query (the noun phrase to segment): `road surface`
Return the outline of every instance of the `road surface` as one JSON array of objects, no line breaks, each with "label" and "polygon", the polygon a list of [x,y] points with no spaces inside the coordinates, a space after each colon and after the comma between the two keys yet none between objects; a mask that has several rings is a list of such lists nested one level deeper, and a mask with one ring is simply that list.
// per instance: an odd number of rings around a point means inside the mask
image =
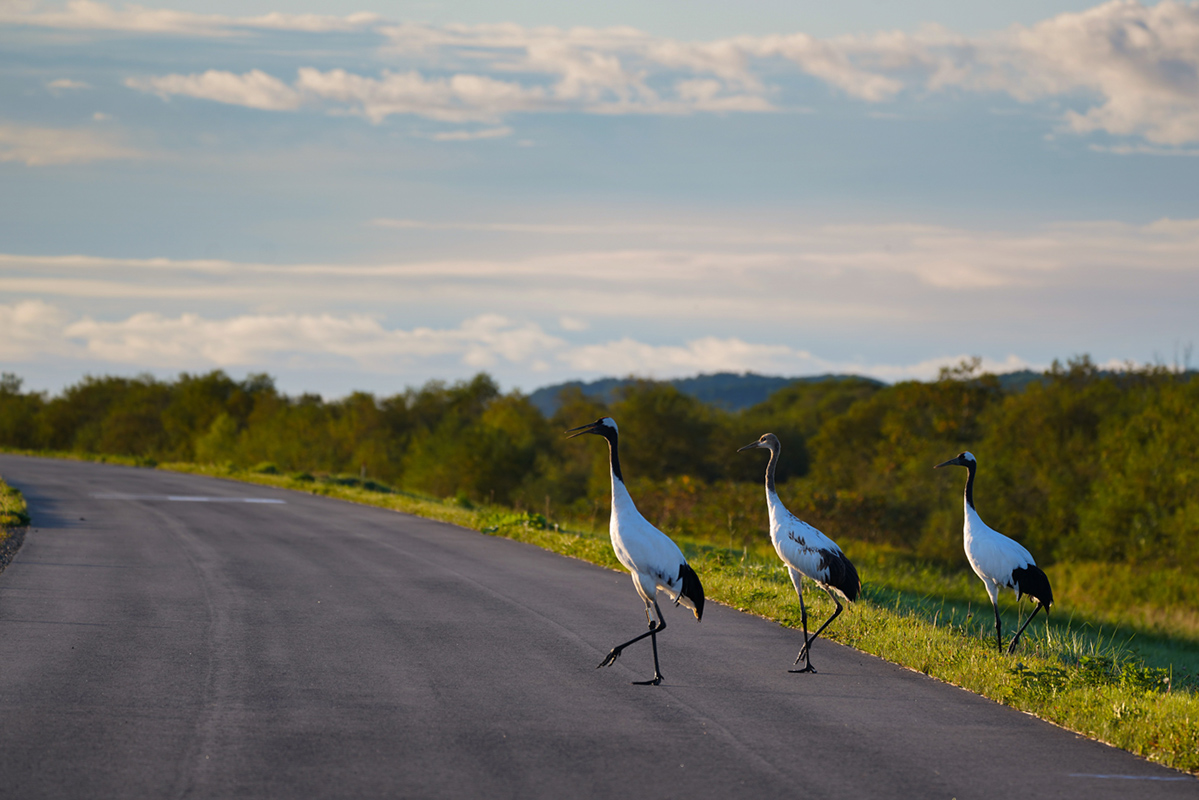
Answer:
[{"label": "road surface", "polygon": [[669,627],[660,637],[663,687],[629,685],[653,674],[648,642],[631,647],[611,669],[594,669],[610,648],[644,629],[644,616],[629,577],[517,543],[414,517],[299,493],[146,469],[0,455],[0,475],[25,493],[34,522],[14,562],[0,576],[0,797],[390,798],[453,797],[907,798],[1078,797],[1086,800],[1198,796],[1195,780],[918,674],[825,641],[814,649],[819,675],[788,674],[801,635],[774,623],[710,603],[700,625],[682,609],[665,609]]}]

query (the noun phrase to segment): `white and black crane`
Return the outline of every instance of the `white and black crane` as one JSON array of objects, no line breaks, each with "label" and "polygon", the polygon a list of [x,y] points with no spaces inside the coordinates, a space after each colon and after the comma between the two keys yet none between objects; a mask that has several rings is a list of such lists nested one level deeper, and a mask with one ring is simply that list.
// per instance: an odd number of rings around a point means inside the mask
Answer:
[{"label": "white and black crane", "polygon": [[[769,449],[770,455],[766,470],[765,482],[771,541],[778,555],[786,565],[800,602],[804,643],[794,663],[805,661],[805,668],[788,671],[797,673],[816,672],[810,661],[810,647],[817,637],[844,610],[838,595],[852,602],[858,598],[861,584],[856,568],[834,541],[812,526],[798,518],[785,507],[778,496],[775,485],[775,475],[782,445],[773,433],[765,433],[758,440],[740,448],[738,452],[756,448]],[[809,578],[827,594],[836,606],[834,613],[812,635],[808,635],[806,610],[803,599],[802,582],[803,576]]]},{"label": "white and black crane", "polygon": [[1036,564],[1030,552],[1017,542],[987,526],[981,519],[975,508],[973,490],[978,461],[973,454],[967,451],[933,467],[961,466],[969,470],[965,488],[964,547],[967,558],[974,572],[983,581],[994,609],[998,650],[1003,652],[1002,629],[997,596],[1001,587],[1011,588],[1016,592],[1018,601],[1026,594],[1036,601],[1037,606],[1014,636],[1008,648],[1008,654],[1013,653],[1025,628],[1043,607],[1048,615],[1053,601],[1052,589],[1047,576]]},{"label": "white and black crane", "polygon": [[[667,627],[656,599],[658,589],[665,590],[676,605],[682,604],[692,610],[697,620],[702,618],[704,595],[700,580],[675,543],[646,520],[637,509],[625,485],[619,462],[617,424],[611,417],[603,417],[590,424],[566,431],[573,438],[587,433],[602,436],[609,444],[612,493],[610,525],[610,538],[616,557],[631,574],[635,588],[644,603],[649,630],[613,648],[597,668],[612,665],[627,646],[647,637],[651,638],[655,673],[651,680],[633,682],[639,685],[658,685],[663,679],[659,666],[656,635]],[[657,620],[651,616],[651,607]]]}]

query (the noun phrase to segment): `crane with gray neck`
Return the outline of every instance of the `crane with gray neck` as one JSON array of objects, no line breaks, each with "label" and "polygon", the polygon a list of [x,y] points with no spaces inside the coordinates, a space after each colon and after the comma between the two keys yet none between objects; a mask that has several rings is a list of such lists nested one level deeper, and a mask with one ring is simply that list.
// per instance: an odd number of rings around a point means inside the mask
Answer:
[{"label": "crane with gray neck", "polygon": [[[795,660],[795,666],[803,659],[805,667],[788,671],[799,673],[816,673],[810,661],[810,648],[815,639],[842,613],[843,607],[838,597],[850,602],[856,601],[860,592],[861,582],[855,567],[834,541],[812,526],[797,517],[784,506],[776,491],[775,476],[782,445],[773,433],[765,433],[758,440],[739,448],[738,452],[756,448],[769,449],[770,455],[766,470],[765,483],[771,540],[777,554],[786,565],[799,599],[804,637],[804,643]],[[808,636],[807,615],[803,597],[802,581],[804,577],[811,580],[826,593],[835,605],[835,611],[812,635]]]}]

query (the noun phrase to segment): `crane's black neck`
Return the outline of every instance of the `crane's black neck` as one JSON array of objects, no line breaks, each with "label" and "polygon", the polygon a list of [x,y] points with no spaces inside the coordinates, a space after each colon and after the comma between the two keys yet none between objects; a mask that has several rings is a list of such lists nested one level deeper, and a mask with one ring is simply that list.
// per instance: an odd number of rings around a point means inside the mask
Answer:
[{"label": "crane's black neck", "polygon": [[777,494],[775,480],[776,468],[779,460],[780,450],[777,446],[769,446],[770,458],[767,465],[765,478],[766,488],[768,492]]},{"label": "crane's black neck", "polygon": [[600,433],[608,442],[610,453],[610,461],[612,474],[623,483],[623,478],[620,467],[618,449],[618,433],[605,429]]},{"label": "crane's black neck", "polygon": [[965,502],[971,509],[975,508],[973,493],[973,489],[976,470],[976,464],[971,463],[967,465],[968,473],[968,477],[965,488]]}]

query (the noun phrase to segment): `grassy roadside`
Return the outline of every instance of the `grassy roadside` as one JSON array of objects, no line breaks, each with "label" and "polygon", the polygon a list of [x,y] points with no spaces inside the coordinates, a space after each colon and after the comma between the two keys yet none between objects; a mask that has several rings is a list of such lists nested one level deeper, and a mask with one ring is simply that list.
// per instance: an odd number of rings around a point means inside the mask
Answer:
[{"label": "grassy roadside", "polygon": [[[1025,632],[1021,651],[1012,658],[994,651],[993,617],[982,589],[959,576],[882,549],[856,544],[847,548],[866,579],[862,600],[847,610],[828,633],[830,638],[1167,765],[1199,773],[1199,682],[1192,676],[1199,661],[1199,644],[1163,637],[1160,650],[1145,652],[1143,635],[1137,635],[1138,651],[1133,650],[1124,631],[1056,612],[1052,626],[1038,621]],[[162,464],[159,468],[231,479],[318,494],[414,514],[521,541],[618,570],[605,533],[560,530],[539,514],[487,507],[481,508],[401,492],[353,477],[278,474],[267,464],[252,472],[189,464]],[[798,607],[787,575],[769,547],[737,550],[682,540],[680,544],[702,578],[709,599],[798,628]],[[807,592],[810,614],[819,618],[830,614],[833,606],[817,592]],[[1015,615],[1005,612],[1005,628],[1010,632]],[[133,460],[107,458],[109,462],[139,464]],[[1010,610],[1011,598],[1006,596],[1003,609]]]},{"label": "grassy roadside", "polygon": [[[946,596],[934,599],[905,590],[892,569],[890,585],[873,582],[866,563],[862,571],[867,577],[863,600],[848,610],[829,633],[832,639],[963,688],[1175,768],[1199,773],[1199,685],[1191,675],[1151,664],[1128,647],[1116,630],[1059,618],[1049,627],[1036,623],[1025,632],[1021,651],[1013,658],[995,652],[993,618],[984,593],[978,602],[954,600],[955,594],[969,590],[955,577],[947,577]],[[293,476],[228,470],[187,464],[165,464],[161,468],[222,477],[314,493],[437,519],[487,533],[530,543],[561,554],[619,569],[605,535],[560,530],[539,514],[499,508],[476,508],[400,492],[352,477]],[[740,551],[683,541],[683,550],[703,579],[708,598],[798,628],[800,621],[793,589],[774,553]],[[830,614],[833,606],[817,592],[810,592],[810,613],[818,617]],[[1012,614],[1005,614],[1005,628],[1011,630]],[[868,562],[870,553],[853,554]],[[1198,648],[1184,649],[1192,657]]]},{"label": "grassy roadside", "polygon": [[12,528],[29,525],[30,519],[27,512],[27,506],[22,495],[18,490],[4,482],[0,476],[0,541],[4,540]]},{"label": "grassy roadside", "polygon": [[30,520],[24,498],[18,490],[10,486],[0,478],[0,572],[8,565],[22,541],[25,527],[29,525]]}]

